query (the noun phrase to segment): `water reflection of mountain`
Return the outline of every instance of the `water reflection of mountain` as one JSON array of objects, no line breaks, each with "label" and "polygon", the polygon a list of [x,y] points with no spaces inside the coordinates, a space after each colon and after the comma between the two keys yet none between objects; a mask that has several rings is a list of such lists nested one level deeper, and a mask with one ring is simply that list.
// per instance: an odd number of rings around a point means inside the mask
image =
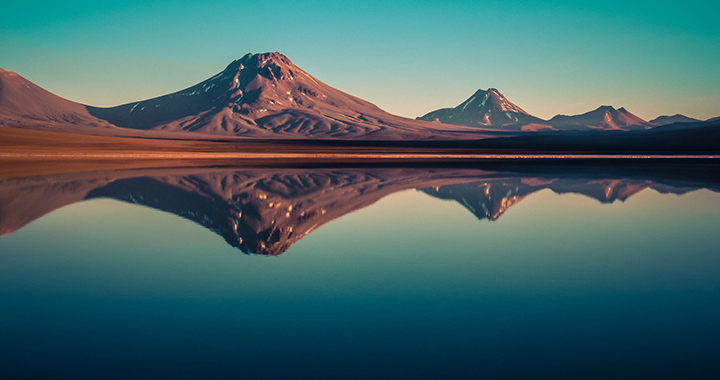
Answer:
[{"label": "water reflection of mountain", "polygon": [[540,178],[520,177],[522,178],[510,178],[451,185],[422,189],[422,191],[437,198],[456,201],[468,209],[479,219],[497,220],[503,213],[529,195],[540,190],[549,189],[559,194],[572,193],[582,194],[604,203],[611,203],[617,200],[623,201],[643,190],[650,188],[662,193],[682,194],[697,189],[696,187],[666,185],[647,180],[631,179],[604,179],[598,180],[576,179]]},{"label": "water reflection of mountain", "polygon": [[510,207],[529,195],[540,190],[549,189],[557,193],[574,193],[583,194],[605,203],[626,199],[642,190],[650,188],[660,192],[680,194],[700,188],[718,189],[717,181],[666,177],[660,179],[626,174],[613,178],[596,178],[581,174],[561,173],[525,175],[510,171],[491,171],[462,168],[400,168],[286,169],[267,168],[263,169],[166,169],[81,173],[0,179],[0,233],[9,234],[41,216],[66,205],[88,199],[109,198],[142,205],[172,213],[200,224],[221,236],[231,245],[247,253],[278,255],[286,251],[293,243],[329,221],[367,206],[392,193],[408,189],[417,189],[437,198],[455,200],[467,208],[480,219],[496,220]]}]

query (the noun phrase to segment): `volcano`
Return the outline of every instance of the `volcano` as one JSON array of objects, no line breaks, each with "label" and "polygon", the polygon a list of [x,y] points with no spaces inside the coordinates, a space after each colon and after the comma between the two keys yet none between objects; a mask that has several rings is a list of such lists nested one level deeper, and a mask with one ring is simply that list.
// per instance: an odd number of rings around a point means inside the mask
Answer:
[{"label": "volcano", "polygon": [[487,90],[479,90],[464,102],[454,108],[439,109],[417,118],[418,120],[433,121],[448,124],[476,127],[493,127],[493,129],[518,129],[518,126],[527,125],[544,124],[543,120],[531,115],[510,101],[495,88],[491,88]]}]

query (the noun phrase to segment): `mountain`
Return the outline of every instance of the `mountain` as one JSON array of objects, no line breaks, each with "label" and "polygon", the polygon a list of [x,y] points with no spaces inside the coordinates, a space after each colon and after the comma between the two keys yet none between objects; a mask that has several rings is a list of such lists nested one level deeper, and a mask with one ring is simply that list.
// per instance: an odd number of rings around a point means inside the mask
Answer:
[{"label": "mountain", "polygon": [[223,71],[196,85],[172,94],[109,108],[88,107],[89,112],[94,116],[124,128],[201,132],[207,134],[258,137],[289,138],[309,138],[418,139],[441,137],[458,138],[472,130],[420,122],[389,114],[371,103],[340,91],[323,83],[295,65],[285,56],[279,53],[248,54],[228,65]]},{"label": "mountain", "polygon": [[48,125],[85,125],[95,127],[113,128],[111,124],[104,120],[92,116],[84,105],[60,97],[45,90],[17,74],[8,70],[0,69],[0,125],[24,126],[33,124]]},{"label": "mountain", "polygon": [[507,126],[543,124],[543,120],[531,115],[510,101],[495,88],[491,88],[487,90],[479,90],[468,99],[456,107],[436,110],[417,118],[418,120],[433,121],[441,123],[477,127],[491,127],[495,129],[509,129],[518,130]]},{"label": "mountain", "polygon": [[624,108],[616,109],[611,106],[602,106],[594,110],[583,114],[570,116],[562,115],[557,115],[550,119],[546,123],[559,130],[585,130],[589,129],[612,130],[638,130],[649,129],[655,125],[648,122],[631,113]]},{"label": "mountain", "polygon": [[[547,173],[532,173],[528,174],[467,168],[267,168],[251,169],[195,168],[119,170],[56,174],[0,179],[0,235],[10,234],[43,215],[70,204],[90,199],[107,198],[145,206],[171,213],[192,221],[216,233],[230,245],[246,253],[269,255],[279,255],[300,239],[328,222],[372,204],[389,194],[410,189],[417,189],[435,197],[458,202],[480,219],[496,220],[509,208],[534,192],[549,189],[557,193],[580,193],[605,203],[626,199],[644,189],[651,188],[659,192],[681,194],[701,187],[719,192],[720,186],[713,168],[681,168],[675,173],[665,165],[650,173],[671,176],[658,178],[622,172],[623,168],[611,167],[616,174],[573,174],[566,165]],[[578,168],[584,173],[587,167]]]}]

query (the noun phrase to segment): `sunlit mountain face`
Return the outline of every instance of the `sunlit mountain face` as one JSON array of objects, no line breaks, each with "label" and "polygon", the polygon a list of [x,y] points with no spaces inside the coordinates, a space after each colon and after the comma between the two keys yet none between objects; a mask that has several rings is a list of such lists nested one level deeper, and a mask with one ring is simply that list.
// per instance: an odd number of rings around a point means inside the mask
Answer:
[{"label": "sunlit mountain face", "polygon": [[0,233],[6,236],[41,216],[66,205],[90,199],[108,198],[149,207],[171,213],[194,222],[223,237],[227,243],[247,253],[275,256],[287,251],[292,244],[328,222],[368,206],[388,195],[403,190],[416,189],[436,198],[454,201],[466,208],[479,219],[497,220],[511,207],[536,192],[547,189],[559,194],[572,193],[581,194],[605,203],[625,200],[641,191],[653,190],[663,193],[683,194],[703,187],[716,191],[720,188],[714,177],[688,178],[679,173],[662,177],[648,177],[619,173],[614,178],[607,172],[601,176],[562,172],[524,174],[512,171],[483,170],[468,168],[373,168],[301,169],[196,169],[156,169],[64,174],[0,179]]}]

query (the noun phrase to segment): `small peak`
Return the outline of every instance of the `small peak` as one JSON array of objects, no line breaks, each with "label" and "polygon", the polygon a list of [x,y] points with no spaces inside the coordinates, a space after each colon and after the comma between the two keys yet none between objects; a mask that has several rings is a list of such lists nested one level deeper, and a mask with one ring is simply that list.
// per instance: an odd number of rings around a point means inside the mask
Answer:
[{"label": "small peak", "polygon": [[0,75],[7,77],[19,76],[18,75],[18,74],[12,71],[0,68]]},{"label": "small peak", "polygon": [[268,63],[277,64],[279,63],[289,65],[287,64],[292,64],[290,60],[284,55],[278,52],[269,52],[265,53],[261,53],[255,54],[251,57],[251,63],[257,63],[258,67],[265,67]]},{"label": "small peak", "polygon": [[486,95],[491,89],[486,90],[488,91],[481,89],[479,89],[472,95],[476,97],[478,96],[482,97]]},{"label": "small peak", "polygon": [[252,53],[247,53],[241,58],[233,61],[227,66],[225,70],[235,70],[242,66],[247,65],[250,59],[253,55]]},{"label": "small peak", "polygon": [[608,105],[602,105],[595,110],[598,111],[613,111],[616,109],[612,106]]}]

